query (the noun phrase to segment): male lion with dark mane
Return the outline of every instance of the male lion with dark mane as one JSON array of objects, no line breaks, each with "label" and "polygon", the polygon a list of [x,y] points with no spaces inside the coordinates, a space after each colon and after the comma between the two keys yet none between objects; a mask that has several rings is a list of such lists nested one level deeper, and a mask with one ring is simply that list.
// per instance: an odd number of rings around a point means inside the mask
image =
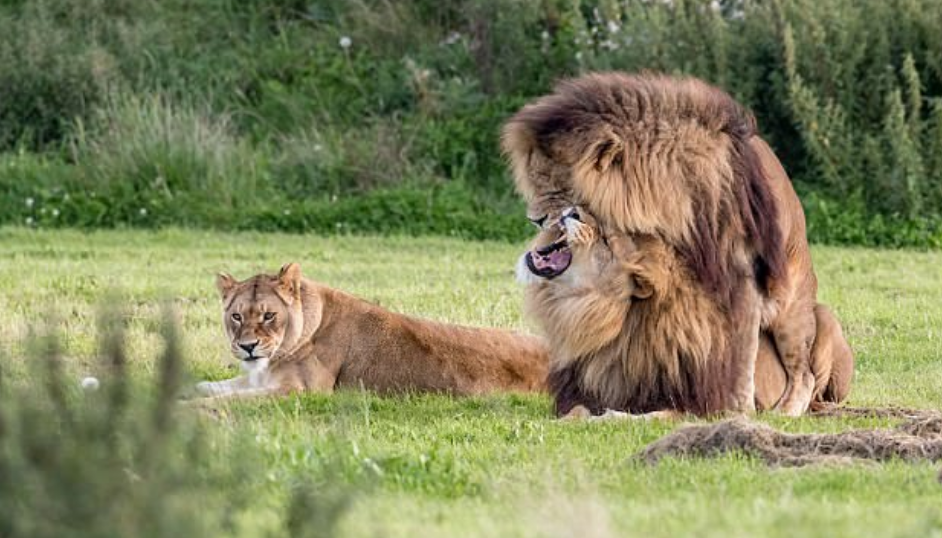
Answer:
[{"label": "male lion with dark mane", "polygon": [[[503,147],[512,164],[516,185],[527,201],[529,218],[544,229],[559,225],[550,217],[568,206],[580,205],[600,222],[604,237],[622,235],[634,239],[648,256],[664,252],[663,263],[673,263],[675,287],[666,292],[678,307],[644,315],[630,311],[609,330],[617,334],[602,335],[593,319],[599,306],[575,292],[594,288],[601,302],[612,301],[600,281],[590,281],[549,300],[537,301],[536,315],[545,323],[553,312],[567,311],[571,325],[547,330],[552,349],[566,349],[562,341],[579,332],[578,340],[597,346],[610,335],[617,352],[599,355],[597,348],[553,352],[548,383],[560,406],[583,404],[642,413],[666,409],[701,414],[755,410],[755,368],[762,330],[771,337],[785,373],[785,388],[774,407],[787,415],[801,415],[814,400],[816,388],[811,353],[816,333],[817,284],[805,235],[805,217],[791,183],[772,151],[756,133],[754,117],[721,90],[693,78],[605,73],[592,74],[560,83],[554,92],[524,107],[504,126]],[[544,279],[559,278],[574,261],[565,237],[528,253],[527,269]],[[530,286],[531,303],[543,288]]]}]

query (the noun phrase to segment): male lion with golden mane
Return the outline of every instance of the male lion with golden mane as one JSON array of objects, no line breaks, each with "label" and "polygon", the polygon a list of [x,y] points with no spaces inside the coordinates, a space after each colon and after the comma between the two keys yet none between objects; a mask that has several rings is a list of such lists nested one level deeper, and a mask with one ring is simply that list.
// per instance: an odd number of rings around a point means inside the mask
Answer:
[{"label": "male lion with golden mane", "polygon": [[[603,234],[595,219],[583,208],[572,207],[552,217],[559,227],[543,230],[535,241],[534,250],[521,257],[517,270],[519,280],[528,284],[527,311],[538,315],[551,340],[552,360],[573,365],[564,370],[576,378],[560,386],[580,388],[578,392],[557,392],[556,409],[557,415],[582,414],[583,409],[593,416],[614,409],[661,417],[678,410],[698,412],[695,403],[702,392],[723,389],[710,385],[712,370],[711,355],[722,354],[728,332],[721,309],[693,280],[689,271],[664,241],[650,235]],[[842,401],[848,393],[853,370],[853,356],[834,315],[823,305],[815,306],[816,332],[810,365],[815,381],[811,405],[817,407]],[[780,357],[767,331],[760,335],[755,374],[755,401],[757,409],[768,410],[780,400],[786,388],[786,376]],[[570,263],[566,270],[549,278],[540,271],[546,266],[539,253],[565,242]],[[591,330],[572,330],[580,326]],[[647,356],[645,361],[632,360]]]},{"label": "male lion with golden mane", "polygon": [[[667,292],[678,308],[644,316],[629,311],[613,336],[618,350],[605,359],[595,351],[571,350],[569,354],[553,353],[549,383],[557,400],[597,400],[604,407],[642,412],[670,409],[700,414],[755,410],[755,368],[761,329],[771,337],[785,371],[786,385],[775,409],[792,416],[802,414],[813,401],[816,383],[811,367],[811,352],[816,333],[817,284],[806,239],[804,215],[791,183],[772,151],[756,133],[754,118],[726,93],[697,79],[601,72],[562,82],[553,93],[525,106],[504,126],[503,147],[511,162],[517,187],[527,200],[529,218],[542,227],[557,226],[549,216],[567,206],[581,205],[597,219],[606,233],[656,241],[675,263],[678,287]],[[584,298],[556,297],[534,313],[545,322],[550,309],[569,312],[568,333],[582,333],[580,340],[596,345],[605,338],[594,323],[584,320],[596,307]],[[533,273],[545,279],[557,278],[569,268],[573,257],[564,238],[529,252],[526,264]],[[548,332],[554,349],[563,326]],[[530,295],[541,293],[531,285]]]},{"label": "male lion with golden mane", "polygon": [[547,350],[542,339],[505,330],[457,326],[420,319],[391,312],[368,302],[302,277],[300,265],[293,263],[284,266],[277,275],[260,274],[240,282],[228,274],[219,274],[217,281],[223,304],[223,319],[232,353],[241,363],[245,375],[227,381],[199,383],[197,390],[202,394],[219,398],[281,394],[298,391],[332,392],[335,387],[348,386],[386,392],[417,391],[469,395],[498,391],[544,391],[548,362]]}]

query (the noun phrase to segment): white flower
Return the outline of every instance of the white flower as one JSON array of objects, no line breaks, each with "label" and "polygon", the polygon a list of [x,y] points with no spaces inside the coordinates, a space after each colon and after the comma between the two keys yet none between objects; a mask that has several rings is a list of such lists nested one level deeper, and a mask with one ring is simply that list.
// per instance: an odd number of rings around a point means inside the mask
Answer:
[{"label": "white flower", "polygon": [[312,149],[316,152],[320,152],[323,148],[321,144],[315,144]]},{"label": "white flower", "polygon": [[25,203],[28,209],[33,207],[35,202],[33,198],[32,197],[28,197],[25,199]]},{"label": "white flower", "polygon": [[54,218],[59,216],[60,215],[60,211],[56,208],[53,208],[51,213]]},{"label": "white flower", "polygon": [[461,34],[457,31],[453,31],[449,33],[449,34],[443,42],[446,45],[452,45],[458,42],[461,38]]},{"label": "white flower", "polygon": [[147,214],[148,213],[146,208],[140,208],[139,211],[139,213],[141,217],[145,217]]},{"label": "white flower", "polygon": [[290,215],[291,213],[290,209],[285,209],[284,211],[283,209],[283,214],[286,216]]},{"label": "white flower", "polygon": [[545,30],[541,33],[541,39],[545,41],[545,40],[549,40],[550,36],[549,32]]},{"label": "white flower", "polygon": [[26,227],[27,226],[32,226],[34,221],[32,217],[27,217],[25,220]]},{"label": "white flower", "polygon": [[575,53],[575,58],[577,61],[581,61],[583,56],[582,52],[580,51]]},{"label": "white flower", "polygon": [[609,20],[607,23],[607,28],[609,32],[613,34],[618,32],[620,29],[620,25],[619,27],[618,23],[613,20]]},{"label": "white flower", "polygon": [[348,36],[342,36],[339,40],[339,44],[341,48],[345,49],[349,49],[351,47],[352,43],[352,39]]}]

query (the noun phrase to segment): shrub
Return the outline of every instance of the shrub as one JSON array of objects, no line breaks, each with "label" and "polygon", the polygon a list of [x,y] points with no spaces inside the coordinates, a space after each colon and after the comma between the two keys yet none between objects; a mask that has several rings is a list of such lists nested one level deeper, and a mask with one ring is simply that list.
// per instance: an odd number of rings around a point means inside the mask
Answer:
[{"label": "shrub", "polygon": [[[849,241],[860,233],[823,233],[824,228],[859,226],[886,244],[926,243],[942,218],[942,22],[942,4],[934,0],[672,0],[499,0],[390,2],[386,0],[320,1],[271,0],[134,2],[129,0],[41,0],[0,3],[0,151],[7,150],[0,172],[0,206],[12,209],[3,222],[47,222],[46,216],[23,210],[23,198],[50,200],[83,213],[60,221],[83,225],[157,225],[242,226],[279,207],[305,215],[303,222],[326,223],[303,207],[335,215],[322,201],[380,190],[357,204],[375,212],[380,198],[391,213],[382,219],[344,217],[347,222],[373,222],[388,232],[400,200],[427,186],[433,199],[449,181],[473,192],[469,198],[504,204],[513,189],[498,144],[500,124],[522,104],[546,92],[558,78],[598,69],[655,70],[699,76],[724,87],[755,111],[760,127],[804,196],[816,240]],[[468,235],[495,232],[486,221],[503,222],[490,206]],[[63,185],[40,179],[30,186],[37,166]],[[251,192],[271,210],[243,205]],[[402,224],[399,231],[430,228]],[[45,151],[41,156],[23,156],[23,151]],[[811,209],[826,200],[827,211]]]},{"label": "shrub", "polygon": [[[177,401],[183,366],[174,322],[163,322],[164,348],[153,390],[134,383],[126,368],[128,360],[120,328],[121,317],[113,314],[103,316],[101,349],[103,381],[100,390],[80,390],[77,383],[69,382],[56,337],[47,334],[33,341],[32,358],[37,367],[34,376],[16,380],[0,375],[0,535],[11,538],[80,536],[121,537],[231,536],[240,534],[239,518],[246,511],[259,509],[252,502],[260,480],[249,473],[258,464],[239,431],[231,436],[208,435],[205,425],[194,420],[195,410],[183,413]],[[344,507],[339,494],[328,500],[306,480],[300,480],[286,492],[288,498],[274,536],[331,536]],[[11,363],[4,353],[0,374],[9,374]],[[344,485],[331,488],[331,492],[345,492]]]}]

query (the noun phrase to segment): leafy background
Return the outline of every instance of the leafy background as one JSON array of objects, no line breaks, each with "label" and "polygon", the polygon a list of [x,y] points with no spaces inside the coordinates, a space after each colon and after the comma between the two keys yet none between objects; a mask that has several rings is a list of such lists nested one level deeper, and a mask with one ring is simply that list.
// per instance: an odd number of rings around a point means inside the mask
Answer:
[{"label": "leafy background", "polygon": [[39,227],[194,227],[318,232],[440,234],[482,239],[521,239],[529,233],[498,147],[499,125],[523,103],[550,90],[556,79],[594,69],[653,70],[698,75],[727,89],[756,112],[761,129],[789,170],[809,214],[811,240],[830,243],[929,247],[942,245],[942,28],[942,3],[935,0],[422,0],[399,2],[386,0],[0,0],[0,222]]}]

